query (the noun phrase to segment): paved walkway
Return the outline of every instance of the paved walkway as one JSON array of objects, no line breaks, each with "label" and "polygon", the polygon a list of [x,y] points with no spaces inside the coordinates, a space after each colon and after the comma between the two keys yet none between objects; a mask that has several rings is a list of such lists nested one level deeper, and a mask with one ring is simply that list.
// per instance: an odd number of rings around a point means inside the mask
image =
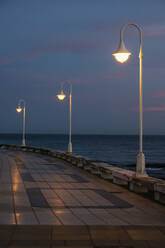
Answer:
[{"label": "paved walkway", "polygon": [[[64,246],[73,247],[165,247],[165,207],[126,190],[126,189],[105,181],[89,174],[84,171],[61,160],[46,156],[20,152],[10,151],[0,151],[0,239],[2,243],[1,247],[31,247],[62,247]],[[27,244],[33,240],[37,240],[41,242],[39,246],[35,242],[35,246],[31,246],[34,242]],[[54,240],[56,246],[50,244],[46,243],[46,240]],[[114,246],[106,246],[109,239]],[[10,241],[16,240],[16,245]],[[77,242],[81,241],[81,246]],[[40,241],[45,240],[45,243]],[[136,243],[137,246],[132,246]],[[23,241],[28,240],[28,242]]]}]

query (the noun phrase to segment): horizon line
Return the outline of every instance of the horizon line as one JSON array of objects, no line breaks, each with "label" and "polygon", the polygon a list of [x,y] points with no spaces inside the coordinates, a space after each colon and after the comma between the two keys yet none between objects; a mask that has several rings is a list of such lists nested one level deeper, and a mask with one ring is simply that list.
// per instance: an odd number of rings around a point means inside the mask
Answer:
[{"label": "horizon line", "polygon": [[[72,133],[72,136],[77,135],[82,135],[82,136],[88,135],[95,136],[97,135],[100,136],[98,135],[103,136],[139,136],[139,134],[92,134],[86,133],[82,134],[78,133],[74,133],[73,135]],[[64,133],[66,134],[62,133],[27,133],[24,135],[63,135],[67,136],[70,134]],[[22,133],[0,133],[0,135],[22,135]],[[143,134],[143,136],[165,136],[165,134]]]}]

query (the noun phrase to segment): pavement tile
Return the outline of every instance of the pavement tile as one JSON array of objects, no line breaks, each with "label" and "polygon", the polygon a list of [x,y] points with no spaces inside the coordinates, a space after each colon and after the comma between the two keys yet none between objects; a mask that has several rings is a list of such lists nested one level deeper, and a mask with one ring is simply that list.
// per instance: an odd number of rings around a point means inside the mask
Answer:
[{"label": "pavement tile", "polygon": [[31,211],[27,212],[23,212],[24,211],[20,212],[16,212],[15,216],[16,215],[17,224],[22,224],[20,225],[25,224],[31,224],[35,225],[33,224],[38,224],[38,222],[33,212]]},{"label": "pavement tile", "polygon": [[13,189],[14,193],[19,192],[25,192],[25,188],[23,183],[14,183],[12,186],[12,191]]},{"label": "pavement tile", "polygon": [[67,241],[61,240],[51,240],[51,243],[53,247],[64,247],[66,242]]},{"label": "pavement tile", "polygon": [[5,190],[0,192],[0,196],[1,198],[4,197],[12,197],[12,191],[9,191]]},{"label": "pavement tile", "polygon": [[32,189],[27,189],[27,193],[30,201],[30,203],[32,207],[36,207],[49,208],[49,205],[46,199],[39,188],[30,188]]},{"label": "pavement tile", "polygon": [[8,248],[8,243],[10,242],[7,240],[0,240],[0,248]]},{"label": "pavement tile", "polygon": [[[142,225],[158,225],[162,223],[163,219],[163,217],[152,215],[152,219],[151,216],[146,214],[146,213],[141,210],[142,211],[135,209],[137,208],[130,208],[128,209],[123,209],[124,212],[127,212],[130,217],[129,218],[133,221],[134,225],[138,225],[142,223],[144,224]],[[165,222],[165,216],[164,218],[164,224]]]},{"label": "pavement tile", "polygon": [[29,240],[14,240],[16,241],[11,241],[8,246],[7,248],[50,248],[50,243],[51,243],[50,241],[36,240],[38,241],[34,240],[33,241]]},{"label": "pavement tile", "polygon": [[165,235],[157,229],[153,227],[152,228],[144,229],[134,229],[130,230],[132,229],[127,230],[128,233],[131,238],[131,239],[136,240],[158,240],[162,241],[163,239],[165,242]]},{"label": "pavement tile", "polygon": [[116,240],[114,241],[125,240],[130,240],[130,238],[128,234],[123,228],[116,226],[90,226],[89,228],[91,236],[91,237],[93,241],[104,240],[108,242],[109,241]]},{"label": "pavement tile", "polygon": [[[58,246],[54,245],[56,246],[52,246],[52,248],[67,248],[65,247],[70,248],[94,248],[94,246],[89,245],[85,246],[87,245],[83,246],[81,245],[77,246],[73,245],[74,246],[70,245],[60,246],[56,245]],[[99,248],[103,248],[105,247],[101,247]],[[108,248],[110,247],[106,247],[104,248]],[[114,247],[112,248],[116,248],[118,247]],[[100,247],[95,247],[98,248]]]},{"label": "pavement tile", "polygon": [[65,206],[63,201],[60,199],[53,199],[49,198],[48,200],[47,198],[47,201],[50,207],[54,208],[59,207],[64,207]]},{"label": "pavement tile", "polygon": [[36,185],[37,183],[37,187],[44,189],[49,189],[51,187],[47,184],[49,183],[43,182],[37,182]]},{"label": "pavement tile", "polygon": [[158,228],[165,236],[165,225],[161,227],[158,227]]},{"label": "pavement tile", "polygon": [[0,194],[0,204],[7,204],[12,205],[13,199],[12,195],[10,194],[11,195],[7,194],[9,195],[5,194],[5,195]]},{"label": "pavement tile", "polygon": [[14,211],[14,206],[12,205],[0,203],[0,217],[1,215],[1,214],[5,213],[10,214],[8,213],[12,214]]},{"label": "pavement tile", "polygon": [[[96,190],[96,193],[95,190],[85,190],[84,193],[85,194],[91,199],[99,206],[104,206],[102,207],[107,206],[112,206],[115,204],[110,203],[112,202],[108,200],[99,194]],[[109,194],[111,193],[107,192],[105,192]],[[84,190],[80,191],[83,192],[83,191]]]},{"label": "pavement tile", "polygon": [[144,241],[138,240],[139,241],[135,240],[137,241],[133,240],[123,240],[121,241],[120,242],[120,247],[125,248],[149,248],[147,242],[148,241]]},{"label": "pavement tile", "polygon": [[20,196],[16,195],[18,196],[14,195],[14,202],[15,206],[31,206],[30,202],[27,195],[25,194],[21,196],[19,195]]},{"label": "pavement tile", "polygon": [[16,213],[20,213],[31,212],[32,211],[32,207],[30,206],[24,206],[18,205],[20,206],[15,206],[15,211]]},{"label": "pavement tile", "polygon": [[14,213],[2,213],[1,211],[0,216],[0,224],[16,224],[15,220],[15,216]]},{"label": "pavement tile", "polygon": [[[119,241],[115,240],[94,240],[93,243],[93,247],[96,248],[128,248],[126,247],[124,247],[120,245]],[[129,248],[133,248],[134,247],[127,247]]]},{"label": "pavement tile", "polygon": [[60,198],[62,199],[65,205],[70,206],[81,206],[81,203],[74,198],[69,192],[70,191],[64,190],[56,189],[58,190],[54,190],[59,197]]},{"label": "pavement tile", "polygon": [[90,208],[89,211],[96,216],[101,219],[107,224],[112,225],[128,225],[127,223],[123,221],[119,218],[116,217],[111,214],[105,209],[100,209]]},{"label": "pavement tile", "polygon": [[72,212],[68,209],[61,209],[59,210],[53,209],[54,214],[59,218],[62,223],[62,224],[67,225],[84,225],[84,224],[78,217],[74,216]]},{"label": "pavement tile", "polygon": [[98,218],[96,218],[98,217],[94,215],[86,208],[70,208],[71,210],[74,214],[76,216],[84,222],[85,224],[90,225],[105,225],[105,222],[102,220]]},{"label": "pavement tile", "polygon": [[70,227],[64,226],[60,226],[58,227],[53,227],[52,239],[55,240],[86,240],[90,240],[90,235],[86,226],[68,226]]},{"label": "pavement tile", "polygon": [[1,183],[0,192],[9,191],[11,191],[12,187],[12,184],[10,183]]},{"label": "pavement tile", "polygon": [[65,242],[66,246],[75,246],[73,247],[77,246],[75,247],[83,246],[87,246],[92,245],[92,241],[90,240],[69,240]]},{"label": "pavement tile", "polygon": [[40,225],[34,226],[29,226],[23,225],[25,226],[20,225],[22,226],[17,226],[13,234],[12,240],[29,240],[33,241],[38,240],[50,240],[51,238],[51,226],[38,226]]},{"label": "pavement tile", "polygon": [[26,190],[22,191],[14,191],[13,194],[15,198],[24,197],[26,194]]},{"label": "pavement tile", "polygon": [[148,247],[151,248],[164,248],[165,246],[165,241],[163,240],[161,241],[157,241],[153,240],[151,241],[147,241]]},{"label": "pavement tile", "polygon": [[35,213],[40,224],[48,224],[61,225],[61,223],[57,217],[53,213],[50,209],[43,209],[45,208],[38,210],[40,209],[35,208]]},{"label": "pavement tile", "polygon": [[82,206],[96,206],[96,202],[91,199],[87,196],[86,195],[86,190],[82,191],[84,190],[77,190],[73,189],[75,190],[69,190],[69,193],[73,195],[74,197],[75,198],[80,202]]},{"label": "pavement tile", "polygon": [[11,239],[12,233],[13,233],[13,229],[11,228],[2,228],[4,229],[0,228],[0,241],[2,241],[6,240],[6,241]]},{"label": "pavement tile", "polygon": [[55,192],[51,189],[42,189],[41,191],[45,198],[50,199],[54,198],[52,199],[58,199],[58,197]]}]

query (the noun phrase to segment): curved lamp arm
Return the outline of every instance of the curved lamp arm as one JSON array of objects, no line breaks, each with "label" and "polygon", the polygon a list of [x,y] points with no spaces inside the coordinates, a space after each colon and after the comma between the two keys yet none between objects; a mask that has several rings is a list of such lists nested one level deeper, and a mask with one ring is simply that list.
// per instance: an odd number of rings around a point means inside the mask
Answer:
[{"label": "curved lamp arm", "polygon": [[140,51],[139,56],[142,56],[142,31],[140,27],[141,26],[136,25],[138,24],[133,23],[129,23],[124,25],[123,26],[120,31],[120,42],[123,42],[123,36],[124,30],[125,30],[127,26],[132,26],[137,27],[135,28],[139,31],[140,45]]},{"label": "curved lamp arm", "polygon": [[70,86],[70,93],[72,96],[72,83],[68,80],[64,80],[66,81],[62,81],[61,84],[61,92],[63,92],[64,85],[67,84]]},{"label": "curved lamp arm", "polygon": [[22,102],[24,109],[26,105],[25,100],[21,99],[20,99],[18,103],[18,104],[20,107]]}]

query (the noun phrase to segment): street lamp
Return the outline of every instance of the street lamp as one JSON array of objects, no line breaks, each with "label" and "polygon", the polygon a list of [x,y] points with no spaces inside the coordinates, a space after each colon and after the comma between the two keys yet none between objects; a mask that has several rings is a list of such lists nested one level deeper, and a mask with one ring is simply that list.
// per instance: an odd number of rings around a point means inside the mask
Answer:
[{"label": "street lamp", "polygon": [[[22,142],[22,146],[26,146],[25,141],[25,101],[21,99],[20,101],[19,99],[18,106],[16,109],[17,112],[19,113],[23,111],[23,129]],[[20,106],[23,104],[23,107]]]},{"label": "street lamp", "polygon": [[64,83],[68,83],[70,87],[69,100],[69,136],[68,151],[70,153],[72,153],[72,144],[71,139],[72,123],[72,114],[71,116],[72,112],[72,85],[70,81],[64,81],[66,82],[61,82],[61,89],[59,94],[57,94],[57,98],[61,101],[63,101],[66,97],[65,93],[64,95],[63,89]]},{"label": "street lamp", "polygon": [[124,44],[123,37],[123,33],[124,31],[127,26],[132,26],[136,27],[139,32],[140,43],[139,58],[139,153],[137,154],[136,163],[136,175],[139,176],[146,176],[145,161],[145,157],[143,153],[143,122],[142,103],[143,98],[142,93],[142,61],[143,57],[142,50],[142,32],[140,27],[136,24],[132,23],[128,23],[121,28],[120,33],[120,43],[118,48],[113,54],[113,55],[118,62],[122,63],[126,62],[131,54],[126,48]]}]

